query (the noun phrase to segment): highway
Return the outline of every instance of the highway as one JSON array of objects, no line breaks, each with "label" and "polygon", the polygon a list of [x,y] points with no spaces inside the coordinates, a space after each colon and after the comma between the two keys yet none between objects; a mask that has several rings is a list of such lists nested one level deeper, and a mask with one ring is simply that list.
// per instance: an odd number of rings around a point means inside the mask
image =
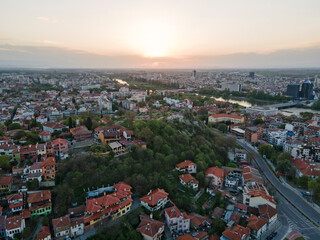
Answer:
[{"label": "highway", "polygon": [[[282,184],[259,154],[254,147],[253,147],[244,140],[242,139],[237,139],[237,143],[247,150],[249,152],[253,152],[255,157],[256,162],[258,166],[264,175],[280,194],[277,194],[280,200],[280,203],[278,207],[280,211],[284,213],[289,219],[290,223],[297,229],[298,229],[311,239],[320,239],[320,232],[319,228],[320,220],[320,213],[307,203],[301,196],[297,194],[293,191]],[[312,222],[312,223],[307,219],[308,217]],[[300,213],[301,211],[305,216]]]}]

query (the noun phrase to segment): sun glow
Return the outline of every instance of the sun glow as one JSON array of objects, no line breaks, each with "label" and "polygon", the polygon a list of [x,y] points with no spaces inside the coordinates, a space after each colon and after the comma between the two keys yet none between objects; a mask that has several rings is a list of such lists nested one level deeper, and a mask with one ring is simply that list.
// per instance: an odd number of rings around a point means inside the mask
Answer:
[{"label": "sun glow", "polygon": [[145,21],[135,27],[132,37],[130,40],[132,46],[134,50],[143,55],[147,57],[162,57],[171,55],[174,47],[175,41],[174,31],[170,25],[165,23],[166,22]]}]

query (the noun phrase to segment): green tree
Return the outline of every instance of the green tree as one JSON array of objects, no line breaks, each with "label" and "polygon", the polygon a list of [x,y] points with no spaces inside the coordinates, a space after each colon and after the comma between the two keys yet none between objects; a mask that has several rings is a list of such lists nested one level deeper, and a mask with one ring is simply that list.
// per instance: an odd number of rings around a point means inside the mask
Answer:
[{"label": "green tree", "polygon": [[259,125],[264,123],[264,121],[260,118],[258,118],[254,120],[254,125]]},{"label": "green tree", "polygon": [[8,126],[8,130],[22,129],[20,128],[22,128],[20,124],[18,123],[12,123]]},{"label": "green tree", "polygon": [[224,133],[227,132],[228,127],[227,126],[225,123],[219,123],[218,128],[218,130]]},{"label": "green tree", "polygon": [[10,160],[10,156],[6,155],[2,155],[1,157],[0,155],[0,168],[6,171],[9,171],[11,169]]},{"label": "green tree", "polygon": [[93,126],[91,117],[87,117],[87,119],[85,123],[85,126],[89,129],[87,130],[92,130],[92,126]]},{"label": "green tree", "polygon": [[214,222],[212,227],[210,231],[209,230],[209,235],[212,235],[217,234],[219,237],[226,228],[225,224],[223,220],[219,218],[216,218],[212,221]]},{"label": "green tree", "polygon": [[259,149],[259,151],[260,155],[264,156],[265,155],[269,160],[275,153],[275,151],[272,145],[268,144],[263,144]]},{"label": "green tree", "polygon": [[303,175],[299,177],[297,181],[298,186],[304,188],[304,189],[308,189],[308,183],[310,179],[309,178],[307,175]]}]

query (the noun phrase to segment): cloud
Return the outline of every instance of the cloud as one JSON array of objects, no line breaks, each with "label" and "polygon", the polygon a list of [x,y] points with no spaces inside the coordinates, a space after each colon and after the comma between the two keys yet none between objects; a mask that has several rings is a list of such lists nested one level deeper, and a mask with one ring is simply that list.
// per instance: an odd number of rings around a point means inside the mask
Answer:
[{"label": "cloud", "polygon": [[42,16],[40,16],[36,18],[38,19],[38,20],[47,22],[56,23],[58,22],[57,19],[44,17]]},{"label": "cloud", "polygon": [[59,45],[60,43],[55,41],[47,40],[41,40],[36,42],[39,43],[51,45]]}]

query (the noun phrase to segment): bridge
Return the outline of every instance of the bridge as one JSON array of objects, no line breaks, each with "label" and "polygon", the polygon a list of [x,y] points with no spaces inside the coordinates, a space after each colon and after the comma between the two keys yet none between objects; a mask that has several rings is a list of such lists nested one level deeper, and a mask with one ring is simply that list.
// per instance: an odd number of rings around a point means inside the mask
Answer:
[{"label": "bridge", "polygon": [[292,107],[296,106],[299,102],[289,102],[285,103],[282,103],[270,105],[266,106],[272,108],[277,108],[279,111],[279,109],[283,109]]}]

